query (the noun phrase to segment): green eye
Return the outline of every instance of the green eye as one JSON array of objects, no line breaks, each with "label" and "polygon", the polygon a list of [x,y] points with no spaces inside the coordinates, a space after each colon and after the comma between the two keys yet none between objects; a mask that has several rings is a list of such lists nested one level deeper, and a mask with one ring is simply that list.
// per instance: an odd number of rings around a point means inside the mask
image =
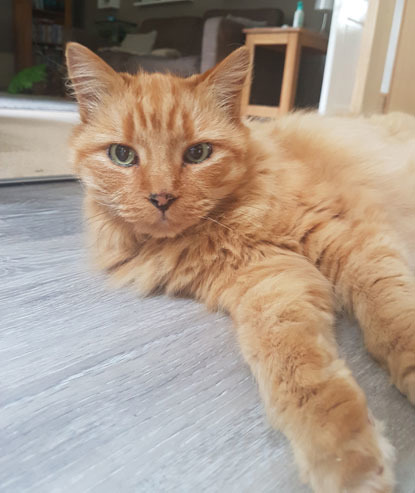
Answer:
[{"label": "green eye", "polygon": [[209,158],[212,153],[212,145],[208,143],[200,143],[190,147],[185,151],[184,158],[184,162],[189,163],[196,164],[200,163]]},{"label": "green eye", "polygon": [[111,160],[116,164],[120,166],[127,167],[133,166],[138,163],[138,156],[136,152],[131,148],[127,146],[119,144],[111,144],[108,150],[108,154]]}]

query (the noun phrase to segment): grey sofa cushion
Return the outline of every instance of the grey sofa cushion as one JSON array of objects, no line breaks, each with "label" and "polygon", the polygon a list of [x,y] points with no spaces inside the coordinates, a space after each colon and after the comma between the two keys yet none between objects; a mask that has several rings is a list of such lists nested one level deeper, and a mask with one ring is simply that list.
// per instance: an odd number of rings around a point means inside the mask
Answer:
[{"label": "grey sofa cushion", "polygon": [[247,27],[243,20],[246,19],[258,22],[264,21],[267,26],[279,26],[283,24],[284,17],[282,11],[278,9],[214,9],[206,12],[204,16],[205,21],[203,34],[202,45],[201,72],[209,69],[224,58],[235,49],[244,44],[245,38],[243,31],[244,27]]},{"label": "grey sofa cushion", "polygon": [[283,11],[277,8],[265,8],[261,9],[215,9],[207,11],[204,16],[204,20],[213,17],[225,17],[229,15],[260,21],[266,20],[268,26],[281,26],[284,22],[284,15]]},{"label": "grey sofa cushion", "polygon": [[211,68],[217,63],[226,57],[232,51],[244,44],[244,37],[243,30],[244,26],[231,20],[229,20],[224,17],[212,17],[205,20],[202,48],[202,54],[200,71],[203,72]]},{"label": "grey sofa cushion", "polygon": [[141,70],[148,72],[168,72],[185,77],[199,72],[200,68],[200,56],[192,55],[177,57],[165,57],[154,55],[133,55],[121,52],[103,51],[98,54],[115,70],[134,74]]},{"label": "grey sofa cushion", "polygon": [[202,18],[196,17],[171,17],[169,18],[153,18],[144,20],[140,27],[140,33],[146,33],[150,31],[156,30],[158,34],[153,48],[174,48],[184,55],[200,55],[202,39],[203,23]]},{"label": "grey sofa cushion", "polygon": [[200,60],[203,26],[203,22],[202,18],[194,17],[178,17],[176,18],[153,18],[144,20],[140,28],[140,33],[145,33],[153,31],[157,31],[157,37],[153,49],[174,49],[184,55],[180,57],[174,56],[136,55],[121,52],[113,53],[110,51],[103,51],[99,53],[105,61],[117,71],[134,74],[141,70],[149,72],[170,72],[184,77],[200,72]]},{"label": "grey sofa cushion", "polygon": [[267,21],[265,20],[256,20],[248,18],[236,16],[230,14],[226,16],[226,19],[240,24],[246,27],[246,28],[261,27],[266,27],[267,25]]}]

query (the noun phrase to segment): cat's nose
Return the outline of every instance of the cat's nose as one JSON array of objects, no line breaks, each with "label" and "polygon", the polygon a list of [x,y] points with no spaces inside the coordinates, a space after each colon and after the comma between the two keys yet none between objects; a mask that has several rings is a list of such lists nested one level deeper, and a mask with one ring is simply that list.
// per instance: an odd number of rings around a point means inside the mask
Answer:
[{"label": "cat's nose", "polygon": [[149,201],[157,208],[163,212],[167,210],[170,206],[176,199],[177,197],[173,196],[172,194],[166,193],[160,193],[158,194],[150,194],[148,198]]}]

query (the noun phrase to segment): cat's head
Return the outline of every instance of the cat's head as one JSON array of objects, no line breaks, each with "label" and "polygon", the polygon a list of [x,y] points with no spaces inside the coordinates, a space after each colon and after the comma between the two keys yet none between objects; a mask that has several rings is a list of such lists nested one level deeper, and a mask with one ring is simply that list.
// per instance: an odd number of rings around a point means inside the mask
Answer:
[{"label": "cat's head", "polygon": [[117,73],[95,54],[79,44],[69,42],[66,52],[69,76],[80,108],[81,123],[74,132],[71,145],[74,168],[86,186],[88,194],[104,207],[109,214],[129,223],[138,234],[142,233],[157,237],[171,237],[198,223],[214,211],[239,188],[247,172],[247,130],[240,120],[240,97],[249,66],[249,56],[246,48],[240,48],[209,72],[184,79],[168,74],[149,74],[141,72],[135,75]]}]

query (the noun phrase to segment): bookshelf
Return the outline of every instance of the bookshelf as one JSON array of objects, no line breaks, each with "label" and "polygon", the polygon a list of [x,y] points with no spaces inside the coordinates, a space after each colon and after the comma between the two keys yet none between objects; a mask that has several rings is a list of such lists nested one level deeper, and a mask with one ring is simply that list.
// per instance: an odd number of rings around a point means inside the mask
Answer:
[{"label": "bookshelf", "polygon": [[33,65],[39,63],[37,59],[44,53],[46,57],[48,51],[51,51],[50,57],[58,59],[62,57],[64,38],[64,31],[69,30],[72,26],[72,0],[59,0],[55,2],[51,2],[39,0],[13,0],[14,36],[15,34],[15,71],[17,72],[22,69]]}]

